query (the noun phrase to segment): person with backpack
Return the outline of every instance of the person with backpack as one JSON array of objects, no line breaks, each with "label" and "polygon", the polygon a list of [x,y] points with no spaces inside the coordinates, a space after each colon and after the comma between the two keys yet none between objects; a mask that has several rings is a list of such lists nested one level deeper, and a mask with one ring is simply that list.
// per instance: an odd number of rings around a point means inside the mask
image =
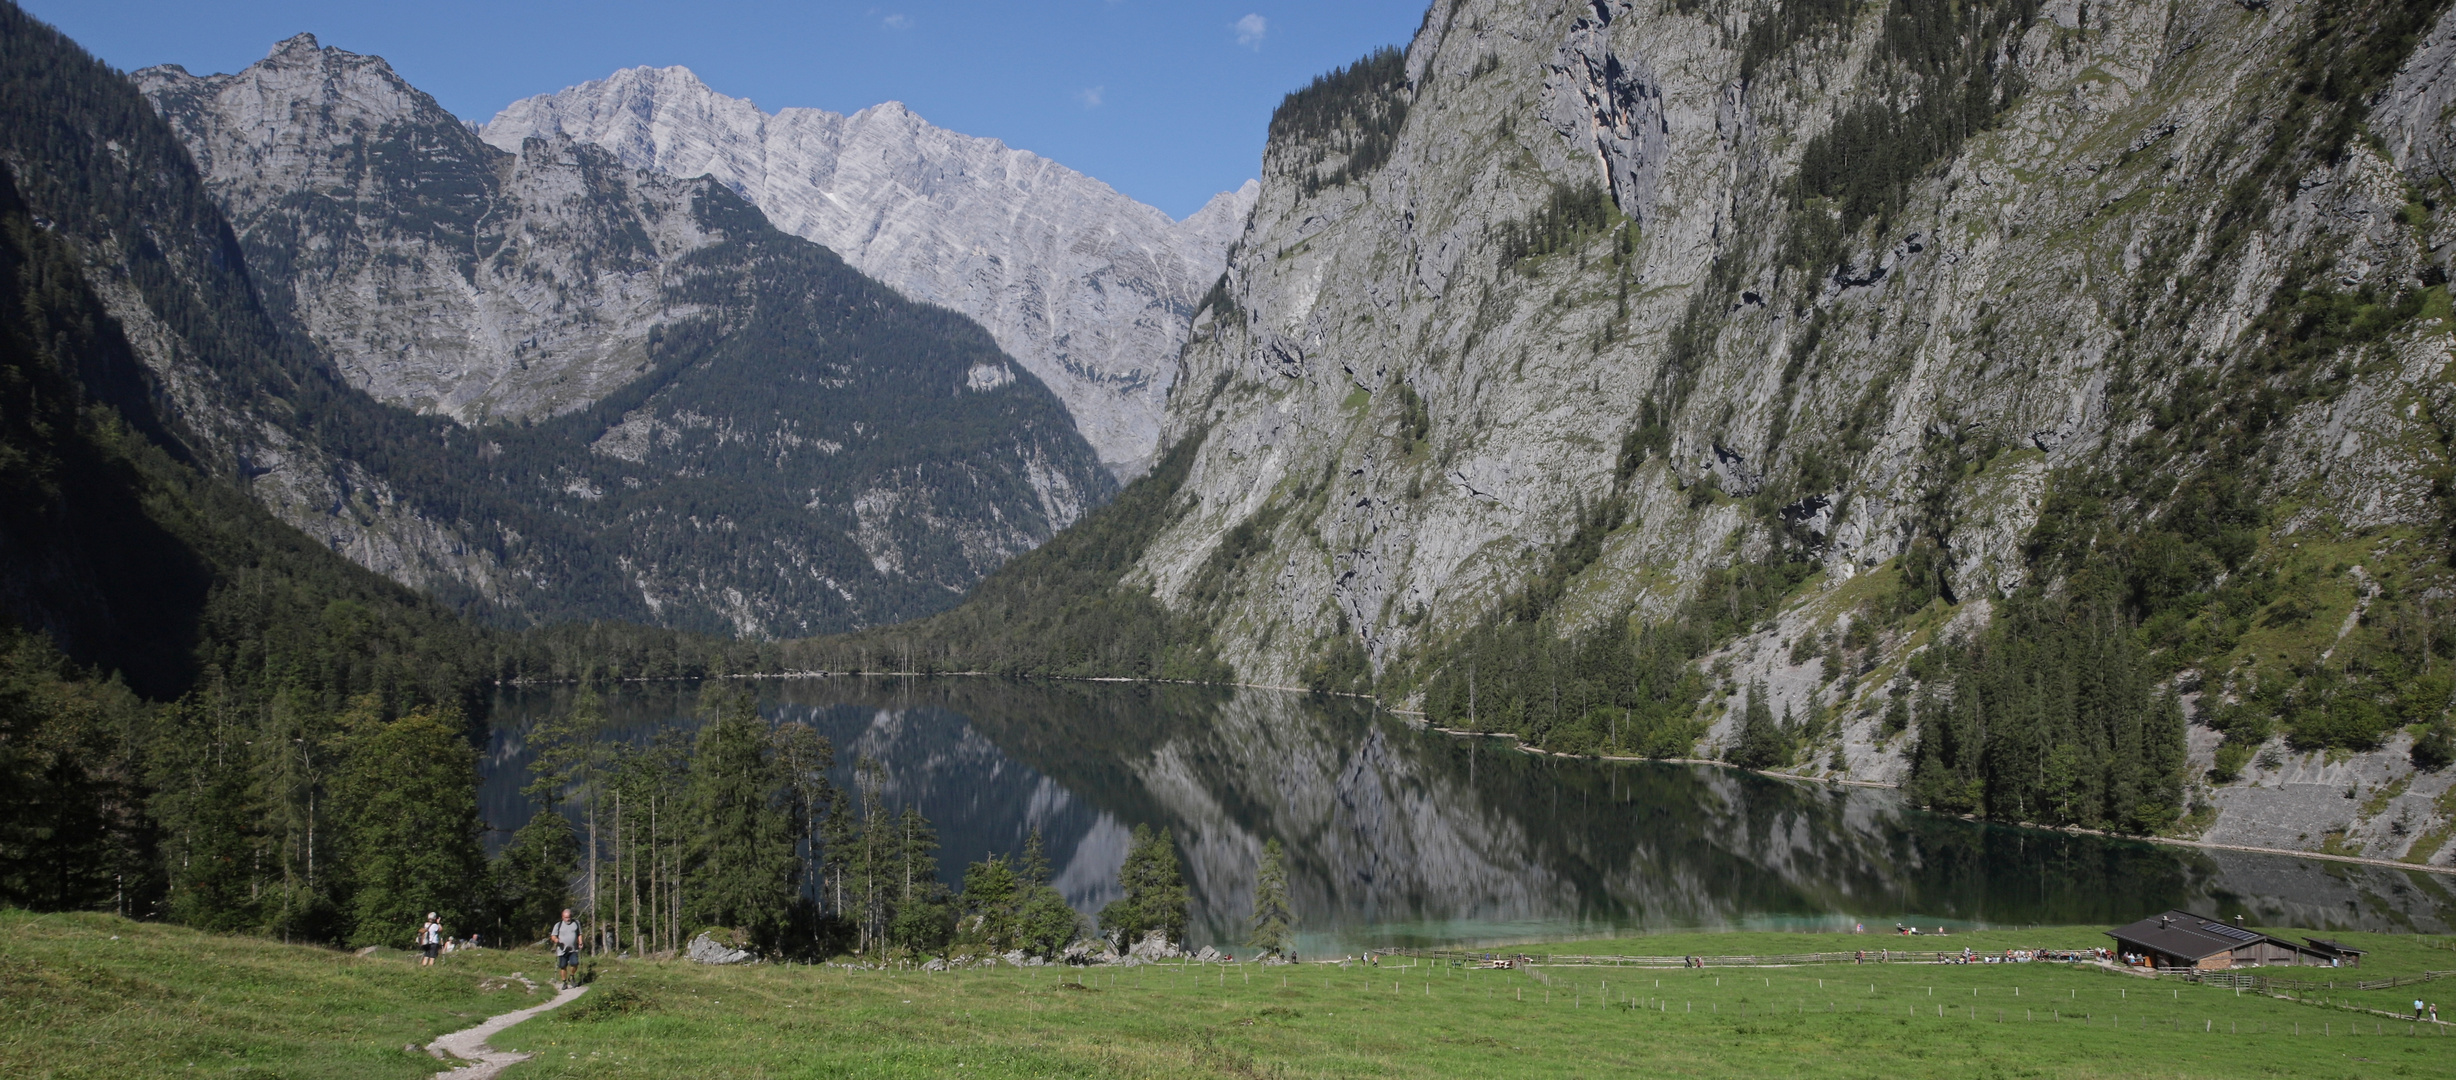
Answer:
[{"label": "person with backpack", "polygon": [[578,948],[581,938],[581,927],[573,920],[571,909],[563,909],[560,921],[552,927],[549,936],[557,955],[557,986],[561,989],[568,989],[575,985],[578,961]]},{"label": "person with backpack", "polygon": [[437,913],[429,912],[424,923],[417,932],[417,941],[422,951],[421,967],[430,967],[434,965],[439,954],[443,937],[443,930]]}]

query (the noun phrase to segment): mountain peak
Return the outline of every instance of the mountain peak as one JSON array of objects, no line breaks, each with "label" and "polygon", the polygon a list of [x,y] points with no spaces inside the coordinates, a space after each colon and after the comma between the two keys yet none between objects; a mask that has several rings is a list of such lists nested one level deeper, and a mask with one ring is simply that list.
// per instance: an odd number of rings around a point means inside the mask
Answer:
[{"label": "mountain peak", "polygon": [[569,136],[607,150],[628,165],[683,177],[709,176],[759,207],[778,228],[828,246],[856,267],[915,299],[948,307],[981,321],[1002,347],[1061,397],[1083,435],[1119,477],[1139,475],[1157,448],[1160,414],[1196,302],[1220,274],[1225,250],[1253,204],[1250,192],[1226,193],[1183,223],[1084,174],[999,141],[936,128],[901,101],[885,101],[846,115],[815,108],[788,108],[772,114],[709,88],[685,67],[624,69],[603,79],[511,103],[481,130],[489,144],[510,150],[529,137]]}]

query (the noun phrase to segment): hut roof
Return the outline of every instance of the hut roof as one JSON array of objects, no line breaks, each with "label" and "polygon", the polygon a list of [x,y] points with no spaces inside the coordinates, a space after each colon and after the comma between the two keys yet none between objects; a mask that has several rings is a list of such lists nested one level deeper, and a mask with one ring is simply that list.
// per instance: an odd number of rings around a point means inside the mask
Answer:
[{"label": "hut roof", "polygon": [[2182,910],[2171,910],[2107,932],[2121,944],[2137,946],[2142,950],[2196,961],[2264,940],[2266,936]]}]

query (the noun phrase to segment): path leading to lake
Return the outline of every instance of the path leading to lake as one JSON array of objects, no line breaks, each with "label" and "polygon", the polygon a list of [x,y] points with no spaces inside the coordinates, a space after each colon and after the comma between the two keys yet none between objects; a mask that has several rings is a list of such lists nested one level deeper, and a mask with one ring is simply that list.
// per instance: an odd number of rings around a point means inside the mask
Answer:
[{"label": "path leading to lake", "polygon": [[584,994],[588,988],[584,985],[562,991],[549,1001],[532,1007],[495,1016],[478,1025],[439,1037],[425,1048],[435,1056],[468,1061],[472,1064],[436,1073],[437,1080],[490,1080],[506,1067],[529,1058],[530,1054],[496,1050],[487,1045],[487,1040],[493,1035],[541,1013],[555,1009]]}]

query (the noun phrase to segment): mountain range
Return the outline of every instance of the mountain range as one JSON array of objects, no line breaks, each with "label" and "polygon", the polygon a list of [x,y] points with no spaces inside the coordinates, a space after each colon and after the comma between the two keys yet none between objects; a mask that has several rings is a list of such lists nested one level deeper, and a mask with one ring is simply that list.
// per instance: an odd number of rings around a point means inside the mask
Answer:
[{"label": "mountain range", "polygon": [[1122,480],[1141,474],[1157,450],[1163,406],[1195,307],[1220,274],[1227,246],[1242,233],[1258,188],[1254,181],[1219,195],[1182,222],[1037,154],[932,126],[897,101],[845,115],[802,107],[766,114],[750,102],[716,93],[685,67],[640,68],[511,104],[480,129],[487,143],[515,153],[527,139],[563,136],[605,149],[627,165],[679,177],[709,176],[762,210],[779,229],[825,245],[855,267],[917,300],[946,306],[980,321],[1004,349],[1064,400],[1079,429]]}]

